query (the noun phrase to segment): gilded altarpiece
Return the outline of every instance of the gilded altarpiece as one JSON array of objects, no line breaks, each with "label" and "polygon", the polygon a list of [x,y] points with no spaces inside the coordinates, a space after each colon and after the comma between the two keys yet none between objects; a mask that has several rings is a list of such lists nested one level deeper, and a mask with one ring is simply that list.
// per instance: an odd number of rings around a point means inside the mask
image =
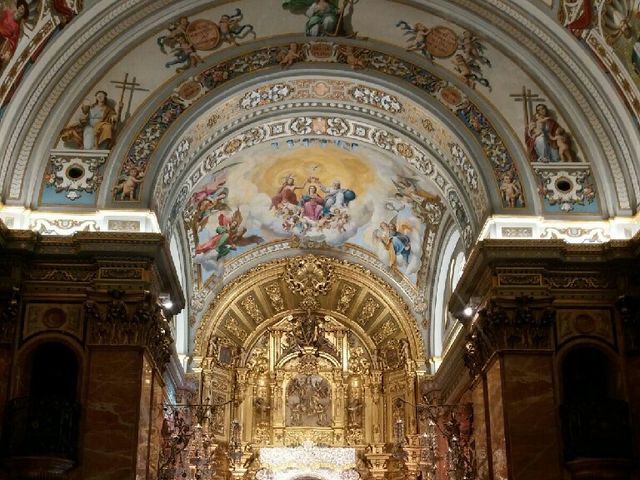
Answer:
[{"label": "gilded altarpiece", "polygon": [[241,394],[244,400],[240,408],[244,423],[244,437],[261,446],[298,446],[308,439],[319,445],[365,445],[365,388],[371,388],[372,375],[370,354],[361,340],[334,317],[308,311],[296,311],[278,319],[260,335],[246,355],[247,386]]},{"label": "gilded altarpiece", "polygon": [[[259,452],[266,447],[298,447],[309,441],[319,447],[354,447],[358,453],[358,470],[362,476],[372,468],[379,474],[385,471],[399,422],[406,432],[416,430],[415,405],[416,366],[422,361],[416,333],[408,322],[407,313],[398,298],[379,289],[373,278],[355,267],[330,259],[309,255],[275,262],[266,269],[250,273],[251,283],[238,282],[220,295],[210,318],[213,325],[200,333],[200,388],[202,404],[224,406],[211,409],[209,431],[214,430],[216,441],[234,450],[239,458],[231,472],[238,478],[249,478],[260,469]],[[233,436],[234,424],[240,433],[236,446]],[[246,298],[253,298],[249,306]]]}]

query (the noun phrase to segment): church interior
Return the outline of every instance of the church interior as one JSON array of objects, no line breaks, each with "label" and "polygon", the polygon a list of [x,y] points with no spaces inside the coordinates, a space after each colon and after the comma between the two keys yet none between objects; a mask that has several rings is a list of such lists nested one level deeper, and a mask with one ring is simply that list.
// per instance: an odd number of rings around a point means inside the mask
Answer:
[{"label": "church interior", "polygon": [[640,7],[639,0],[3,0],[0,4],[0,480],[639,480],[640,474]]}]

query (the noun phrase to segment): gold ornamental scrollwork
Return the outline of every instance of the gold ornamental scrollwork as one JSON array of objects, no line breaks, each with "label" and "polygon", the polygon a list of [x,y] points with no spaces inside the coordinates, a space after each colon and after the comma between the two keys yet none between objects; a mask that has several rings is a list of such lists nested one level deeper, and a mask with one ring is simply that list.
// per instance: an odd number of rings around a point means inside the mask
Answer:
[{"label": "gold ornamental scrollwork", "polygon": [[291,258],[288,262],[285,271],[285,282],[292,293],[297,293],[304,297],[315,297],[327,295],[331,289],[334,272],[334,267],[330,258],[310,255]]},{"label": "gold ornamental scrollwork", "polygon": [[[270,329],[280,329],[282,320],[291,317],[302,325],[304,319],[332,317],[345,327],[356,332],[365,339],[363,346],[372,352],[378,349],[377,358],[385,357],[384,352],[393,348],[392,341],[404,338],[410,350],[412,359],[419,363],[424,361],[424,349],[416,321],[402,297],[389,285],[360,265],[327,256],[309,254],[278,259],[255,267],[225,286],[216,296],[203,317],[196,336],[196,362],[204,362],[207,356],[207,345],[212,335],[228,338],[232,343],[250,352],[263,333]],[[402,364],[389,357],[389,365]],[[237,321],[228,322],[231,312]],[[316,331],[315,322],[306,322]],[[376,344],[375,337],[382,343]]]}]

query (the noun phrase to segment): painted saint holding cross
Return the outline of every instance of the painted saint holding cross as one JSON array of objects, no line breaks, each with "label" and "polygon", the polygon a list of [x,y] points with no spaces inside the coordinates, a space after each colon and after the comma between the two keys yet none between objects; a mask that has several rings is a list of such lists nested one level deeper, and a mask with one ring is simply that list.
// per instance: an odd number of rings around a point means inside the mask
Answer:
[{"label": "painted saint holding cross", "polygon": [[[134,76],[133,81],[129,82],[127,73],[123,81],[112,81],[122,92],[118,104],[108,96],[107,92],[103,90],[96,91],[93,100],[87,100],[81,105],[79,114],[75,122],[62,130],[60,137],[65,146],[76,149],[91,150],[109,150],[113,147],[116,135],[122,124],[129,117],[134,91],[149,91],[140,87]],[[124,105],[125,91],[129,91],[129,97],[124,120],[121,116]]]}]

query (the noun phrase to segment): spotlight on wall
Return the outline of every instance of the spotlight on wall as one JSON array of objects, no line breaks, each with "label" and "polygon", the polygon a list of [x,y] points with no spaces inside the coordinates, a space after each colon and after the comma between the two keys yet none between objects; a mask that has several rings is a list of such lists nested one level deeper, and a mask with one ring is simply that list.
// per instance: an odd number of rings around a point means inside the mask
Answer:
[{"label": "spotlight on wall", "polygon": [[469,318],[473,315],[474,311],[474,309],[470,306],[468,306],[464,308],[463,313],[465,317]]},{"label": "spotlight on wall", "polygon": [[169,295],[168,294],[164,294],[159,296],[159,302],[162,307],[166,310],[170,310],[172,309],[174,305]]}]

